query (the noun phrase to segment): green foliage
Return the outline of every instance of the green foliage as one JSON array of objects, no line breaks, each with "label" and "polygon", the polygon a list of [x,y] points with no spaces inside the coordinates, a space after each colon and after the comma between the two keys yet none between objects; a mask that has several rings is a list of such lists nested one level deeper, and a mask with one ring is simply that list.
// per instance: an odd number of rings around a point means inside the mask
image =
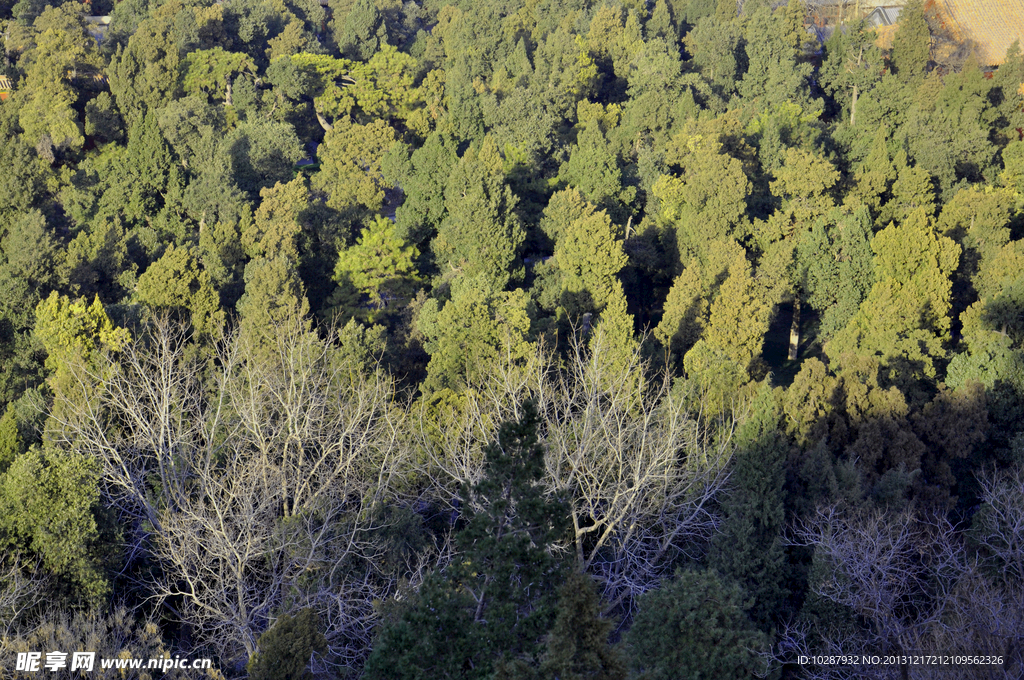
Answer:
[{"label": "green foliage", "polygon": [[[562,580],[563,567],[552,551],[553,544],[565,538],[568,527],[568,509],[558,500],[546,497],[542,481],[545,475],[544,452],[538,440],[538,417],[536,406],[528,402],[522,406],[522,414],[517,422],[506,422],[499,427],[496,439],[485,447],[483,477],[462,492],[466,505],[466,526],[456,536],[456,544],[462,554],[466,574],[462,579],[463,585],[477,603],[474,621],[482,627],[481,648],[483,659],[535,653],[543,636],[555,619],[558,587]],[[521,588],[522,583],[532,584],[529,589]]]},{"label": "green foliage", "polygon": [[388,40],[387,30],[382,17],[373,0],[357,0],[345,19],[343,30],[334,37],[346,57],[363,61],[369,60]]},{"label": "green foliage", "polygon": [[321,632],[315,612],[308,608],[300,611],[295,615],[282,614],[266,632],[261,635],[258,642],[259,652],[250,658],[247,668],[249,676],[253,680],[311,680],[313,676],[309,669],[311,658],[314,654],[323,654],[326,650],[326,640]]},{"label": "green foliage", "polygon": [[97,463],[86,455],[36,446],[14,459],[0,478],[0,536],[9,549],[24,550],[39,557],[46,571],[66,581],[71,600],[93,605],[101,603],[110,591],[101,560],[102,547],[97,545],[100,534],[95,514],[99,500],[99,472]]},{"label": "green foliage", "polygon": [[561,305],[571,315],[575,316],[587,311],[601,311],[615,295],[621,295],[621,286],[616,276],[627,263],[617,231],[606,214],[602,210],[568,223],[555,245],[554,258],[560,271],[562,284]]},{"label": "green foliage", "polygon": [[837,210],[816,221],[813,227],[800,239],[797,249],[797,268],[805,301],[821,314],[820,332],[824,338],[830,337],[846,325],[857,310],[871,288],[874,277],[870,244],[872,224],[865,207],[852,214]]},{"label": "green foliage", "polygon": [[[374,311],[380,311],[393,304],[397,306],[412,297],[418,278],[415,261],[419,254],[415,246],[408,245],[397,237],[395,225],[386,218],[377,217],[359,236],[355,245],[340,252],[335,266],[334,279],[340,287],[334,298],[343,297],[347,300],[343,304],[346,314],[369,318],[374,317]],[[368,297],[371,309],[363,309],[362,296]]]},{"label": "green foliage", "polygon": [[428,392],[446,388],[460,390],[479,384],[499,359],[521,361],[533,350],[528,339],[531,322],[527,309],[528,299],[523,291],[495,292],[490,287],[490,282],[483,277],[471,278],[461,277],[452,284],[451,299],[442,305],[436,300],[428,300],[421,309],[417,325],[425,337],[425,347],[431,356],[423,389]]},{"label": "green foliage", "polygon": [[0,474],[4,473],[16,459],[26,451],[19,429],[16,415],[14,410],[9,405],[0,421]]},{"label": "green foliage", "polygon": [[237,74],[247,71],[252,72],[256,69],[246,54],[225,51],[222,47],[216,47],[210,50],[201,50],[188,54],[179,67],[182,74],[182,89],[189,94],[202,92],[224,100],[227,105],[231,105],[232,101],[231,93],[232,82]]},{"label": "green foliage", "polygon": [[627,673],[625,664],[618,651],[609,644],[608,639],[614,625],[612,621],[601,616],[601,602],[594,582],[589,576],[573,571],[559,590],[558,611],[554,624],[546,640],[545,649],[536,668],[520,660],[500,665],[494,677],[521,680],[582,680],[589,678],[596,680],[625,680]]},{"label": "green foliage", "polygon": [[55,371],[61,370],[65,362],[80,357],[88,357],[92,352],[102,349],[117,351],[124,347],[130,338],[128,331],[113,325],[98,297],[89,305],[84,297],[73,301],[67,297],[60,295],[55,291],[47,299],[40,302],[36,309],[36,320],[35,332],[48,352],[47,367]]},{"label": "green foliage", "polygon": [[550,549],[566,532],[568,511],[560,502],[546,498],[541,481],[544,473],[544,452],[537,440],[537,411],[533,403],[525,403],[518,421],[504,422],[498,429],[497,437],[484,448],[483,475],[479,481],[464,488],[461,494],[466,505],[466,526],[455,535],[461,559],[447,574],[429,574],[409,604],[398,607],[397,615],[383,627],[365,670],[367,678],[487,678],[496,662],[538,653],[542,638],[556,620],[558,589],[564,571]]},{"label": "green foliage", "polygon": [[712,572],[679,571],[673,579],[641,597],[634,623],[627,635],[626,642],[631,670],[653,680],[667,680],[680,677],[699,679],[737,679],[753,677],[764,668],[758,653],[767,647],[768,637],[756,630],[746,613],[745,595],[739,586],[722,580]]},{"label": "green foliage", "polygon": [[934,359],[942,356],[942,342],[948,337],[951,288],[950,277],[958,263],[961,248],[949,239],[936,234],[923,210],[918,210],[899,226],[893,224],[877,234],[873,240],[875,282],[859,310],[825,348],[831,357],[839,357],[846,353],[859,353],[878,356],[905,377],[917,375],[934,376]]},{"label": "green foliage", "polygon": [[480,147],[468,149],[453,170],[444,191],[447,213],[438,227],[438,233],[431,245],[437,267],[444,273],[451,271],[467,279],[483,276],[491,288],[501,290],[522,280],[524,271],[519,251],[526,237],[520,221],[514,210],[519,201],[505,181],[502,161],[493,138],[487,136]]},{"label": "green foliage", "polygon": [[[252,652],[269,616],[312,606],[324,619],[280,617],[250,671],[267,677],[305,676],[310,655],[347,677],[371,654],[365,673],[376,678],[622,677],[590,586],[572,577],[556,617],[550,536],[504,492],[555,498],[566,452],[554,445],[543,474],[493,461],[502,487],[455,490],[481,463],[477,438],[530,393],[566,422],[537,436],[586,435],[575,401],[562,411],[559,399],[578,387],[573,348],[585,354],[600,393],[645,396],[671,383],[674,402],[697,408],[690,442],[736,452],[727,486],[695,477],[693,502],[723,519],[713,533],[683,534],[648,566],[623,560],[599,575],[614,615],[632,622],[631,570],[662,574],[683,540],[703,550],[701,569],[658,610],[641,607],[636,640],[653,645],[633,666],[657,678],[750,675],[752,650],[805,599],[806,617],[856,638],[863,624],[804,591],[822,568],[804,548],[779,546],[787,518],[807,522],[822,504],[962,513],[978,504],[977,472],[1023,461],[1024,241],[1024,52],[1015,43],[993,74],[956,51],[937,22],[922,0],[907,4],[888,55],[869,25],[845,10],[820,52],[808,30],[807,2],[756,0],[524,0],[515,2],[330,0],[330,12],[316,0],[93,0],[92,12],[113,14],[101,43],[77,4],[0,0],[5,90],[0,108],[0,397],[0,600],[100,607],[113,587],[128,605],[162,601],[189,625],[179,632],[227,661]],[[348,389],[376,389],[368,427],[388,430],[389,444],[363,446],[352,428],[333,440],[375,478],[344,472],[346,486],[280,527],[245,556],[243,601],[267,592],[239,629],[205,600],[216,588],[176,576],[155,519],[120,525],[130,502],[150,504],[185,527],[192,502],[212,509],[217,496],[198,474],[195,438],[214,422],[249,428],[243,395],[227,384],[279,361],[282,336],[325,333],[335,340],[329,353]],[[140,418],[115,416],[108,388],[151,351],[156,318],[168,318],[179,334],[188,404],[222,404],[218,419],[170,410],[157,447]],[[80,449],[131,433],[129,464],[147,465],[167,447],[184,484],[180,504],[141,471],[134,501]],[[204,443],[215,477],[235,452],[270,486],[294,447],[219,441]],[[600,564],[623,536],[651,546],[651,525],[576,526],[577,544]],[[296,545],[289,555],[331,551],[332,569],[299,569],[266,556],[315,525],[324,544]],[[96,625],[145,649],[161,649],[160,634],[111,616]],[[21,650],[42,611],[34,604],[4,623]],[[307,378],[278,366],[295,388],[258,391],[264,405],[305,393]],[[73,640],[85,624],[43,617],[57,631],[30,639]],[[493,541],[493,526],[522,522],[533,541]],[[306,427],[276,414],[263,419],[283,439]],[[220,559],[203,532],[188,560]],[[968,540],[955,563],[984,565]],[[672,634],[642,632],[673,611]],[[731,440],[715,423],[741,415]],[[629,507],[661,507],[657,492]],[[322,480],[319,468],[303,471],[303,484]],[[127,544],[131,561],[118,565],[113,556]],[[927,613],[914,595],[900,606]],[[317,409],[285,409],[310,421]],[[683,613],[701,625],[679,629]],[[161,400],[138,397],[143,411]],[[585,499],[601,509],[617,500]]]},{"label": "green foliage", "polygon": [[692,151],[684,158],[682,176],[664,175],[655,183],[652,192],[662,205],[658,220],[674,229],[679,253],[684,262],[691,255],[700,254],[709,242],[744,233],[743,220],[746,210],[750,184],[740,160],[718,150],[717,145],[697,138],[691,141]]},{"label": "green foliage", "polygon": [[905,82],[923,75],[928,64],[930,56],[930,31],[926,17],[923,0],[913,0],[901,9],[899,26],[893,38],[893,47],[890,54],[890,63],[893,70]]},{"label": "green foliage", "polygon": [[709,565],[726,578],[741,585],[754,599],[749,611],[751,619],[764,629],[783,618],[788,578],[783,534],[785,525],[783,486],[786,480],[787,444],[778,428],[779,412],[770,389],[764,386],[751,406],[751,414],[737,432],[737,448],[729,481],[730,490],[722,505],[723,521],[709,557]]},{"label": "green foliage", "polygon": [[137,290],[139,301],[154,309],[173,310],[188,310],[192,327],[198,333],[213,333],[224,324],[224,313],[220,310],[219,299],[213,288],[209,274],[200,268],[195,251],[188,248],[175,248],[172,244],[161,258],[153,264],[139,277]]},{"label": "green foliage", "polygon": [[291,262],[282,254],[272,258],[262,257],[255,258],[246,265],[244,271],[245,291],[237,303],[236,308],[241,318],[240,325],[242,332],[254,338],[267,338],[277,327],[300,323],[310,310],[301,283]]},{"label": "green foliage", "polygon": [[327,135],[318,153],[321,163],[321,169],[314,181],[314,186],[328,193],[327,204],[338,211],[350,211],[360,206],[370,212],[378,212],[383,204],[385,190],[389,187],[382,175],[381,168],[382,158],[396,141],[395,132],[385,121],[377,120],[368,125],[360,125],[344,120],[336,123],[334,127]]},{"label": "green foliage", "polygon": [[261,190],[292,179],[294,164],[303,157],[300,142],[293,128],[287,124],[270,122],[248,122],[239,125],[227,135],[221,144],[221,151],[226,157],[228,171],[235,185],[253,200],[260,195]]},{"label": "green foliage", "polygon": [[601,129],[600,121],[596,117],[585,125],[579,134],[577,144],[572,150],[568,161],[560,169],[558,177],[580,191],[590,202],[614,215],[623,213],[621,205],[627,205],[631,203],[635,194],[635,187],[624,187],[619,158],[610,145]]}]

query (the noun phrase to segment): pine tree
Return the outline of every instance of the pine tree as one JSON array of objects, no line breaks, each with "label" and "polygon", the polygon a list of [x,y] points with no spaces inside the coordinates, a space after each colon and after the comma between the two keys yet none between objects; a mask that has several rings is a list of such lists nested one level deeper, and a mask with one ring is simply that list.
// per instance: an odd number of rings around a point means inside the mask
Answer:
[{"label": "pine tree", "polygon": [[313,654],[323,654],[326,650],[326,640],[319,628],[319,623],[313,610],[307,608],[302,610],[293,616],[286,614],[281,615],[268,630],[261,635],[258,641],[259,652],[250,658],[247,668],[251,680],[312,680],[313,676],[309,668]]},{"label": "pine tree", "polygon": [[930,31],[926,17],[923,0],[912,0],[901,9],[899,26],[893,38],[893,44],[889,61],[894,72],[904,81],[910,81],[924,74],[930,59]]},{"label": "pine tree", "polygon": [[413,295],[415,283],[419,280],[414,263],[419,254],[415,246],[408,245],[397,237],[395,225],[387,218],[377,217],[359,236],[355,245],[340,252],[336,263],[333,277],[339,288],[332,300],[346,316],[354,315],[370,318],[374,317],[373,311],[365,309],[361,297],[367,296],[372,307],[379,312],[393,304],[397,307]]},{"label": "pine tree", "polygon": [[710,321],[704,336],[711,347],[719,349],[742,366],[747,367],[754,358],[760,355],[764,336],[768,329],[774,305],[769,298],[770,291],[764,290],[762,284],[754,279],[752,269],[743,255],[729,267],[729,275],[722,285],[718,295],[710,306]]},{"label": "pine tree", "polygon": [[[467,509],[466,527],[456,535],[456,543],[463,555],[470,574],[464,581],[464,587],[471,592],[476,605],[474,621],[484,628],[485,657],[536,653],[542,637],[549,629],[555,617],[558,587],[562,579],[563,567],[550,549],[553,544],[564,537],[567,529],[568,510],[560,501],[546,498],[542,481],[545,476],[544,452],[538,440],[538,414],[535,404],[525,403],[518,422],[505,422],[499,429],[496,439],[484,449],[484,477],[463,491]],[[529,589],[522,588],[520,584],[532,584]]]},{"label": "pine tree", "polygon": [[625,206],[631,203],[635,195],[635,187],[624,187],[620,160],[601,130],[601,121],[597,118],[593,118],[584,126],[578,137],[577,144],[572,149],[568,160],[559,168],[559,178],[578,190],[592,203],[599,208],[607,210],[612,217],[621,217],[626,211]]},{"label": "pine tree", "polygon": [[729,481],[730,490],[722,504],[723,520],[709,556],[709,565],[725,577],[740,584],[755,600],[749,612],[753,621],[766,630],[785,616],[782,606],[787,593],[786,557],[782,534],[785,523],[783,487],[786,479],[786,461],[788,452],[785,440],[778,428],[779,415],[771,389],[764,385],[752,405],[750,417],[738,430],[736,444],[737,448]]},{"label": "pine tree", "polygon": [[722,580],[712,572],[676,572],[675,577],[658,588],[641,596],[634,624],[625,637],[631,671],[651,680],[674,680],[678,678],[690,678],[704,680],[744,680],[765,671],[758,653],[769,645],[768,637],[756,630],[745,611],[745,595],[738,585]]},{"label": "pine tree", "polygon": [[198,333],[213,333],[224,324],[225,314],[221,311],[219,298],[214,290],[208,273],[199,267],[197,256],[193,249],[185,247],[175,248],[172,243],[158,261],[152,264],[139,278],[137,288],[139,301],[155,309],[187,311],[193,329]]},{"label": "pine tree", "polygon": [[942,344],[948,337],[950,321],[951,276],[957,266],[961,248],[955,242],[936,233],[923,209],[918,209],[899,226],[891,225],[876,235],[871,243],[876,281],[865,300],[847,325],[825,346],[829,357],[837,358],[847,353],[878,356],[903,380],[935,374],[934,360],[943,355]]},{"label": "pine tree", "polygon": [[510,680],[616,680],[625,680],[627,673],[625,665],[617,650],[609,644],[608,639],[613,627],[613,622],[601,617],[599,596],[592,578],[574,570],[559,590],[558,613],[547,639],[539,667],[535,669],[525,664],[512,664],[496,672],[496,680],[506,673]]},{"label": "pine tree", "polygon": [[314,181],[315,186],[328,193],[328,205],[340,211],[351,211],[358,206],[372,212],[379,211],[383,202],[385,189],[389,188],[382,174],[381,165],[383,157],[396,141],[395,132],[384,120],[377,120],[368,125],[357,125],[346,119],[335,123],[334,127],[327,135],[318,152],[322,166]]},{"label": "pine tree", "polygon": [[446,388],[458,391],[477,385],[488,375],[496,361],[503,357],[519,362],[533,350],[528,338],[531,322],[527,309],[528,300],[524,291],[495,292],[486,277],[460,278],[452,282],[451,299],[442,304],[437,300],[427,300],[415,323],[425,337],[425,347],[430,357],[423,389],[430,392]]},{"label": "pine tree", "polygon": [[445,273],[454,270],[464,277],[471,278],[483,275],[494,290],[501,290],[522,279],[525,274],[519,252],[526,236],[515,210],[518,200],[505,180],[502,160],[495,142],[489,135],[478,148],[471,147],[460,160],[449,179],[444,194],[448,212],[438,229],[438,233],[431,245],[437,266]]},{"label": "pine tree", "polygon": [[617,276],[628,260],[616,229],[606,214],[602,211],[571,222],[556,242],[554,256],[561,274],[562,288],[561,305],[572,316],[603,309],[622,288]]},{"label": "pine tree", "polygon": [[715,23],[719,26],[723,26],[733,21],[737,15],[737,4],[735,0],[718,0],[715,12]]},{"label": "pine tree", "polygon": [[542,481],[545,475],[544,452],[537,437],[538,415],[535,404],[523,403],[521,418],[500,424],[496,438],[484,448],[484,466],[482,479],[461,489],[466,511],[466,525],[454,538],[460,553],[458,564],[451,566],[447,574],[428,575],[418,595],[383,627],[366,670],[367,677],[400,680],[426,678],[488,678],[495,663],[519,657],[531,658],[540,651],[542,640],[556,619],[559,587],[564,569],[550,549],[568,530],[568,510],[561,502],[546,497]]},{"label": "pine tree", "polygon": [[344,55],[348,58],[367,62],[388,40],[387,28],[381,14],[373,0],[357,0],[345,19],[342,32],[335,38]]},{"label": "pine tree", "polygon": [[645,26],[647,38],[661,38],[671,43],[675,43],[678,39],[678,30],[668,0],[657,0],[652,14]]},{"label": "pine tree", "polygon": [[16,416],[13,408],[9,405],[0,419],[0,476],[6,471],[18,456],[24,453],[25,447],[20,433]]}]

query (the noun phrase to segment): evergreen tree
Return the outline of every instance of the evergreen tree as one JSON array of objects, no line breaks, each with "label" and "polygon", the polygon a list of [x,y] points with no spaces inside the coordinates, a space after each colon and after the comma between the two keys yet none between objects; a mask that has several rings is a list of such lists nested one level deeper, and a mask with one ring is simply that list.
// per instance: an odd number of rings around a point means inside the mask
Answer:
[{"label": "evergreen tree", "polygon": [[797,274],[804,301],[820,314],[819,332],[824,339],[829,338],[846,325],[867,295],[873,282],[872,252],[870,246],[872,227],[870,216],[866,208],[862,207],[851,214],[842,209],[835,210],[817,221],[811,229],[801,238],[797,247],[796,264]]},{"label": "evergreen tree", "polygon": [[606,306],[614,295],[621,294],[621,287],[617,275],[626,264],[628,259],[623,250],[617,231],[606,214],[602,211],[570,222],[556,243],[554,257],[560,271],[562,285],[561,306],[573,317],[589,311],[599,311]]},{"label": "evergreen tree", "polygon": [[657,0],[654,6],[653,12],[645,25],[646,34],[648,38],[660,38],[672,43],[678,40],[678,33],[670,5],[668,0]]},{"label": "evergreen tree", "polygon": [[609,644],[608,639],[613,627],[613,622],[601,617],[599,596],[592,577],[573,571],[559,590],[558,615],[545,643],[545,649],[537,669],[519,659],[498,667],[494,678],[521,680],[625,680],[627,675],[626,667],[618,651]]},{"label": "evergreen tree", "polygon": [[682,677],[698,680],[738,680],[753,677],[764,670],[758,652],[768,646],[767,636],[757,630],[745,612],[745,595],[738,585],[724,581],[712,572],[681,571],[660,587],[641,596],[634,622],[626,637],[630,668],[635,672],[653,680],[671,680]]},{"label": "evergreen tree", "polygon": [[730,490],[722,504],[723,520],[709,556],[709,565],[727,578],[740,584],[754,599],[748,614],[765,631],[784,617],[783,603],[787,595],[787,568],[783,534],[785,519],[783,488],[786,478],[787,445],[778,428],[779,415],[772,391],[765,385],[752,405],[750,417],[738,430],[736,444],[737,448],[729,481]]},{"label": "evergreen tree", "polygon": [[8,406],[0,420],[0,476],[4,473],[17,458],[25,451],[25,447],[19,429],[14,409]]},{"label": "evergreen tree", "polygon": [[825,54],[818,74],[823,87],[842,107],[844,112],[849,111],[849,126],[856,126],[858,100],[881,79],[881,54],[874,42],[874,33],[861,21],[845,23],[844,30],[835,30],[824,46]]},{"label": "evergreen tree", "polygon": [[585,125],[579,135],[577,145],[572,148],[568,161],[562,165],[559,171],[559,178],[580,191],[588,200],[599,208],[607,210],[611,216],[624,216],[624,206],[631,203],[635,195],[635,187],[624,187],[622,171],[618,154],[614,152],[601,129],[600,120],[594,117]]},{"label": "evergreen tree", "polygon": [[[525,403],[519,420],[502,423],[495,439],[484,448],[483,478],[461,490],[466,509],[466,525],[455,537],[460,554],[459,563],[452,566],[446,581],[436,575],[427,578],[418,598],[380,632],[381,640],[367,664],[368,678],[487,678],[496,662],[534,655],[540,650],[542,639],[555,621],[563,568],[550,549],[567,531],[568,510],[561,502],[544,497],[544,453],[537,436],[538,414],[533,403]],[[442,650],[448,657],[436,656]]]},{"label": "evergreen tree", "polygon": [[437,235],[431,245],[437,266],[445,273],[453,270],[467,279],[482,275],[494,290],[502,290],[523,278],[524,270],[519,252],[526,236],[515,210],[518,200],[505,181],[502,160],[494,140],[487,136],[479,148],[471,147],[460,160],[448,181],[444,194],[448,212],[439,226]]},{"label": "evergreen tree", "polygon": [[195,251],[187,247],[175,248],[172,244],[160,259],[152,265],[139,277],[137,290],[139,300],[155,309],[187,311],[193,329],[198,333],[213,333],[224,324],[225,314],[220,309],[218,296],[214,290],[208,273],[199,268]]},{"label": "evergreen tree", "polygon": [[397,307],[413,296],[413,286],[419,281],[414,262],[419,254],[415,246],[408,246],[396,236],[396,227],[389,219],[377,217],[360,235],[355,245],[339,253],[334,272],[334,280],[339,286],[331,301],[347,316],[355,315],[373,318],[374,314],[363,308],[362,296],[367,296],[372,307],[379,311],[393,304]]},{"label": "evergreen tree", "polygon": [[710,142],[701,145],[683,160],[684,171],[681,176],[662,175],[655,184],[651,192],[661,202],[659,221],[673,229],[680,262],[686,262],[690,256],[702,254],[711,242],[742,233],[747,205],[747,198],[751,186],[741,161],[725,153],[718,152]]},{"label": "evergreen tree", "polygon": [[923,210],[919,209],[899,226],[892,225],[877,234],[871,243],[876,281],[858,311],[825,348],[829,356],[836,358],[848,353],[880,356],[901,379],[935,375],[934,360],[943,355],[942,344],[948,337],[951,288],[950,278],[958,263],[960,247],[950,239],[937,235]]},{"label": "evergreen tree", "polygon": [[320,630],[316,615],[312,610],[307,608],[302,610],[293,616],[286,614],[281,615],[268,630],[261,635],[258,641],[259,652],[250,658],[247,668],[251,680],[310,680],[314,677],[309,668],[312,655],[326,652],[326,640]]},{"label": "evergreen tree", "polygon": [[236,306],[240,319],[241,332],[258,343],[274,337],[275,328],[301,322],[310,310],[303,288],[293,264],[283,254],[272,258],[256,257],[245,266],[244,275],[245,289]]},{"label": "evergreen tree", "polygon": [[328,193],[327,205],[344,213],[351,213],[361,207],[370,212],[378,212],[383,204],[385,190],[391,188],[382,173],[383,157],[396,142],[395,131],[384,120],[377,120],[367,125],[354,124],[348,118],[336,122],[333,128],[326,136],[318,151],[322,166],[314,181],[314,186]]},{"label": "evergreen tree", "polygon": [[473,601],[454,576],[440,572],[431,572],[426,576],[416,592],[407,594],[403,602],[389,602],[364,669],[366,680],[419,680],[423,678],[437,678],[441,680],[474,680],[488,677],[489,663],[479,657],[481,631],[473,619]]},{"label": "evergreen tree", "polygon": [[351,10],[345,18],[342,32],[334,38],[346,57],[363,61],[369,60],[388,40],[387,28],[381,14],[373,0],[356,0]]},{"label": "evergreen tree", "polygon": [[454,141],[438,132],[434,132],[427,137],[422,146],[414,151],[409,159],[409,167],[401,173],[401,185],[406,198],[396,212],[396,235],[421,249],[421,253],[425,254],[427,243],[435,234],[447,211],[444,195],[445,184],[458,160]]},{"label": "evergreen tree", "polygon": [[926,17],[923,0],[912,0],[903,7],[900,13],[899,27],[893,37],[893,45],[889,60],[893,71],[904,81],[910,81],[924,74],[930,60],[930,31]]},{"label": "evergreen tree", "polygon": [[[691,55],[693,64],[701,74],[716,90],[721,97],[727,100],[735,94],[742,69],[744,56],[741,52],[742,31],[736,22],[721,23],[712,18],[708,17],[698,21],[684,39],[687,52]],[[734,17],[736,7],[732,8]]]},{"label": "evergreen tree", "polygon": [[764,336],[768,329],[774,305],[771,298],[773,291],[764,289],[764,282],[755,279],[751,267],[743,255],[730,265],[728,278],[723,282],[719,293],[710,307],[710,321],[704,337],[711,346],[721,350],[728,356],[746,368],[751,361],[760,355]]},{"label": "evergreen tree", "polygon": [[809,86],[812,69],[811,64],[798,62],[796,52],[792,45],[791,32],[786,20],[785,10],[774,15],[768,7],[762,7],[750,16],[745,28],[747,69],[739,86],[740,95],[760,112],[765,112],[786,102],[796,103],[804,112],[820,111],[820,102],[811,100]]},{"label": "evergreen tree", "polygon": [[430,357],[423,389],[428,392],[448,388],[458,391],[479,384],[502,356],[519,362],[533,350],[528,340],[531,322],[527,307],[528,301],[524,291],[494,292],[485,277],[469,278],[461,277],[452,282],[451,299],[443,304],[433,299],[425,302],[417,320],[417,326],[425,337],[425,347]]},{"label": "evergreen tree", "polygon": [[733,0],[718,0],[715,12],[715,22],[720,26],[724,26],[737,17],[737,3]]}]

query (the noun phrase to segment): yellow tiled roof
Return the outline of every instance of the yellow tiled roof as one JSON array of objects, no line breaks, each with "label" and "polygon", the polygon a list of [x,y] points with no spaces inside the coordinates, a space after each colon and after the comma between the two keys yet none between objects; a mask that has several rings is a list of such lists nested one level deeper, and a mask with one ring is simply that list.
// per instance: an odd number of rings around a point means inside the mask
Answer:
[{"label": "yellow tiled roof", "polygon": [[1024,0],[941,0],[934,3],[940,20],[948,17],[950,30],[962,40],[970,40],[975,44],[980,63],[990,65],[997,65],[1003,62],[1007,50],[1016,39],[1024,42]]},{"label": "yellow tiled roof", "polygon": [[[942,23],[952,36],[961,41],[971,41],[975,47],[981,64],[994,66],[1002,63],[1009,47],[1016,40],[1020,40],[1024,46],[1024,0],[927,0],[926,10]],[[878,35],[877,45],[884,48],[891,48],[896,25],[875,28]],[[904,4],[896,0],[891,0],[884,5],[898,6]]]}]

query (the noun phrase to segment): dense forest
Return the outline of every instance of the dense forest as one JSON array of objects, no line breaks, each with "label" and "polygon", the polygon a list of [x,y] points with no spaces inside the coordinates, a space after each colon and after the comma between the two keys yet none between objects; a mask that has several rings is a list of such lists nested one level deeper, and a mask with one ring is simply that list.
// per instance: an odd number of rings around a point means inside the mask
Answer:
[{"label": "dense forest", "polygon": [[[937,54],[941,27],[920,0],[907,3],[889,50],[856,15],[815,31],[800,0],[390,0],[96,0],[92,3],[0,0],[6,84],[0,114],[0,675],[11,677],[17,652],[94,651],[103,657],[211,657],[212,671],[170,670],[165,678],[434,680],[441,679],[1021,678],[1024,662],[1024,51],[1015,43],[995,70],[977,62],[968,45]],[[856,666],[798,663],[801,654],[991,654],[1000,664],[935,668],[910,662]]]}]

